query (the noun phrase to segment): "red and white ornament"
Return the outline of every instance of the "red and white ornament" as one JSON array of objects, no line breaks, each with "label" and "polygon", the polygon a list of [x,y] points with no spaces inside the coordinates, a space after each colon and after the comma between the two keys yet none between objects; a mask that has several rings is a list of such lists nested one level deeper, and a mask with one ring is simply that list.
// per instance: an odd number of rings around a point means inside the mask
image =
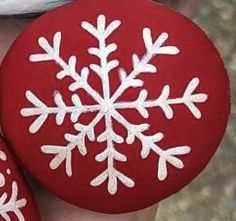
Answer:
[{"label": "red and white ornament", "polygon": [[5,221],[29,221],[33,220],[38,221],[39,219],[39,215],[34,201],[26,183],[23,178],[20,171],[16,165],[12,156],[7,149],[5,144],[1,138],[0,141],[0,220]]},{"label": "red and white ornament", "polygon": [[136,210],[149,206],[175,193],[187,184],[203,170],[215,152],[223,136],[227,123],[230,105],[229,96],[229,83],[223,63],[216,49],[203,32],[188,19],[165,7],[149,1],[139,0],[120,1],[108,0],[82,0],[58,9],[43,16],[33,23],[17,40],[4,60],[1,70],[1,117],[4,134],[24,165],[42,184],[64,200],[84,208],[109,213],[118,213]]}]

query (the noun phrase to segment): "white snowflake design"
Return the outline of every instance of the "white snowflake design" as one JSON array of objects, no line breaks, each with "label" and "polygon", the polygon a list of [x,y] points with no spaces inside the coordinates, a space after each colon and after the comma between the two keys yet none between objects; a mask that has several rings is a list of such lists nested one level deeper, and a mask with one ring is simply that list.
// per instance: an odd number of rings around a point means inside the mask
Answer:
[{"label": "white snowflake design", "polygon": [[[148,90],[142,89],[136,100],[130,101],[118,101],[118,98],[129,88],[142,88],[144,83],[141,79],[138,78],[141,73],[146,74],[150,73],[153,74],[157,72],[157,68],[150,63],[154,56],[159,55],[176,55],[180,53],[179,49],[175,46],[169,46],[165,45],[168,38],[168,33],[161,33],[156,40],[153,40],[150,28],[145,27],[142,34],[146,52],[141,58],[135,53],[132,56],[132,69],[129,74],[124,68],[119,68],[120,84],[113,95],[111,95],[110,88],[110,78],[109,73],[120,65],[118,60],[108,60],[109,55],[117,50],[117,44],[113,43],[107,44],[106,40],[121,26],[121,20],[115,20],[107,25],[105,16],[100,14],[97,18],[97,27],[86,21],[81,22],[81,27],[92,36],[97,39],[98,47],[92,47],[87,50],[89,54],[97,57],[100,62],[99,64],[90,64],[89,67],[82,67],[80,71],[76,70],[77,62],[77,58],[71,55],[67,62],[61,57],[60,52],[62,33],[60,32],[55,33],[52,46],[45,37],[41,37],[37,40],[39,45],[45,53],[33,54],[29,58],[31,62],[44,62],[53,61],[62,68],[56,75],[57,79],[61,80],[66,77],[70,77],[73,81],[68,88],[73,94],[71,98],[73,105],[69,106],[64,102],[62,96],[59,92],[55,92],[54,97],[55,107],[49,107],[44,103],[30,90],[26,90],[26,98],[35,107],[24,108],[20,111],[23,117],[37,116],[36,120],[32,123],[29,129],[30,133],[34,134],[43,126],[49,115],[55,115],[57,125],[62,125],[66,115],[69,115],[77,134],[64,134],[65,140],[69,143],[65,146],[55,145],[43,145],[41,148],[42,152],[46,154],[55,155],[50,164],[50,168],[54,170],[64,163],[66,172],[69,177],[73,175],[72,166],[72,151],[77,148],[84,157],[87,153],[86,139],[93,142],[107,143],[104,151],[98,154],[95,159],[98,162],[107,162],[107,168],[91,181],[90,186],[97,187],[107,181],[108,183],[107,188],[109,193],[113,195],[117,193],[118,185],[118,181],[128,188],[132,188],[136,185],[133,180],[115,167],[115,161],[127,162],[127,157],[116,149],[116,144],[126,143],[130,145],[137,139],[142,143],[141,158],[146,159],[152,151],[159,156],[157,174],[159,181],[163,181],[167,179],[168,173],[167,167],[168,163],[178,169],[184,169],[184,163],[177,157],[191,153],[191,146],[183,145],[162,149],[158,144],[164,137],[163,133],[159,132],[150,136],[144,134],[149,129],[150,125],[146,123],[134,124],[129,121],[118,111],[122,109],[135,109],[145,119],[149,118],[148,108],[160,108],[163,112],[166,118],[170,120],[174,117],[173,105],[184,105],[196,119],[201,119],[201,113],[196,104],[206,102],[208,95],[203,93],[193,94],[200,83],[200,79],[196,77],[189,82],[182,97],[176,98],[170,98],[170,85],[165,85],[159,97],[154,100],[148,100]],[[95,73],[101,80],[104,95],[100,95],[88,82],[88,77],[91,71]],[[89,105],[83,104],[78,93],[75,93],[78,89],[82,89],[97,102],[95,105]],[[96,112],[96,115],[87,126],[78,122],[81,115],[90,112]],[[113,125],[113,121],[120,123],[127,131],[127,137],[125,138],[115,132]],[[97,136],[95,133],[95,127],[103,118],[105,122],[105,130]]]},{"label": "white snowflake design", "polygon": [[[18,221],[25,221],[24,215],[22,214],[21,209],[22,208],[26,206],[27,202],[25,198],[20,199],[16,199],[18,198],[18,186],[16,181],[13,181],[12,184],[12,191],[11,195],[8,200],[8,195],[5,191],[0,197],[0,217],[1,217],[6,221],[10,221],[11,219],[9,213],[13,213],[18,219]],[[5,187],[5,177],[2,172],[1,174],[0,172],[0,185],[1,189],[4,185]],[[0,151],[0,159],[1,161],[5,161],[8,159],[7,158],[6,154],[2,151]],[[8,175],[10,175],[11,172],[9,168],[7,170]]]}]

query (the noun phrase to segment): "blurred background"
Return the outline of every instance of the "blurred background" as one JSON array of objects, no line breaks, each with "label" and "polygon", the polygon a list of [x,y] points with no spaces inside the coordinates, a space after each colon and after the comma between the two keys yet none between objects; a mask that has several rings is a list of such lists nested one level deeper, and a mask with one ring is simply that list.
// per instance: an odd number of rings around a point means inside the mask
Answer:
[{"label": "blurred background", "polygon": [[[224,60],[231,80],[232,98],[232,112],[226,135],[221,145],[221,147],[212,161],[205,171],[187,187],[177,194],[162,202],[157,216],[155,221],[236,221],[236,0],[206,0],[196,13],[194,21],[204,30],[215,43]],[[187,9],[185,9],[184,13],[188,13]],[[186,1],[191,2],[193,1],[191,0]],[[197,0],[192,2],[199,2]]]}]

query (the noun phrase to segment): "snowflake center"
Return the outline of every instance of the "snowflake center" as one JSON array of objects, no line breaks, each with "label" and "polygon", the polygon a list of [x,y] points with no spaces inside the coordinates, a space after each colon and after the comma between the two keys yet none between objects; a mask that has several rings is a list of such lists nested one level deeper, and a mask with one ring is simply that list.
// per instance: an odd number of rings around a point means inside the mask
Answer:
[{"label": "snowflake center", "polygon": [[111,100],[107,99],[104,99],[104,100],[101,106],[101,111],[105,114],[111,114],[114,109],[114,104]]}]

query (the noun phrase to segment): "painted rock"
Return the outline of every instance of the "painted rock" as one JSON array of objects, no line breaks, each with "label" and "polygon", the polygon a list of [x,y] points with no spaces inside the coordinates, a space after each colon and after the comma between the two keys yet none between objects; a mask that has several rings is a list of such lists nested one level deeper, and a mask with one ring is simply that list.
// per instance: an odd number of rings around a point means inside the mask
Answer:
[{"label": "painted rock", "polygon": [[175,193],[195,178],[206,166],[215,152],[225,132],[230,107],[229,82],[223,63],[216,49],[203,32],[189,20],[176,12],[150,1],[138,0],[123,1],[119,0],[81,0],[58,9],[41,17],[26,29],[13,45],[2,64],[0,81],[1,113],[3,131],[8,141],[30,173],[46,187],[62,199],[81,207],[107,213],[118,213],[132,211],[149,206]]},{"label": "painted rock", "polygon": [[0,141],[0,220],[5,221],[29,221],[33,220],[38,221],[39,217],[38,211],[36,205],[28,188],[28,187],[23,178],[20,171],[16,165],[14,159],[10,153],[7,149],[5,144],[1,138]]}]

